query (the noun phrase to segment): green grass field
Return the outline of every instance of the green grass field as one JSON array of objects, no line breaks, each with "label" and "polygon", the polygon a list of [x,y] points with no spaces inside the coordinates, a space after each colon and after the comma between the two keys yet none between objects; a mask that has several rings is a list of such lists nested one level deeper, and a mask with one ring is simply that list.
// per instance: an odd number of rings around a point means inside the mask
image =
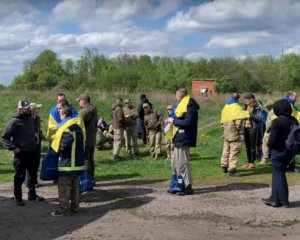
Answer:
[{"label": "green grass field", "polygon": [[[213,99],[201,98],[197,98],[200,105],[198,141],[197,147],[192,149],[190,158],[193,177],[196,185],[222,184],[239,183],[270,183],[271,177],[271,166],[257,166],[252,170],[245,170],[240,167],[246,162],[244,148],[239,163],[240,172],[245,176],[238,178],[231,178],[221,172],[220,167],[220,159],[222,148],[222,135],[219,123],[220,116],[220,112],[227,98],[226,96],[220,96]],[[165,145],[162,146],[162,156],[160,160],[155,161],[150,158],[147,147],[140,144],[140,159],[137,160],[126,158],[125,150],[122,151],[123,160],[115,163],[112,159],[112,150],[106,149],[100,151],[96,150],[95,154],[96,168],[96,176],[98,180],[135,179],[147,180],[150,179],[159,182],[164,179],[169,179],[171,174],[170,167],[170,163],[166,158]],[[29,101],[43,104],[42,111],[43,129],[46,133],[47,121],[51,107],[55,105],[56,91],[44,92],[15,92],[4,90],[0,92],[2,109],[0,116],[0,130],[2,135],[3,129],[11,117],[16,108],[18,100],[24,98],[28,99]],[[111,119],[111,105],[116,97],[131,98],[136,107],[139,101],[139,94],[131,94],[121,91],[113,93],[90,92],[92,103],[97,107],[99,116],[104,116],[109,122]],[[8,182],[13,180],[14,170],[12,166],[12,153],[5,149],[0,148],[0,182]],[[174,103],[175,99],[171,94],[162,92],[151,92],[153,93],[147,94],[155,109],[159,109],[164,113],[167,105]],[[74,107],[78,109],[75,99],[81,92],[65,92],[69,101]],[[289,174],[289,183],[300,182],[300,174]],[[48,142],[43,142],[43,152],[45,152],[48,146]]]}]

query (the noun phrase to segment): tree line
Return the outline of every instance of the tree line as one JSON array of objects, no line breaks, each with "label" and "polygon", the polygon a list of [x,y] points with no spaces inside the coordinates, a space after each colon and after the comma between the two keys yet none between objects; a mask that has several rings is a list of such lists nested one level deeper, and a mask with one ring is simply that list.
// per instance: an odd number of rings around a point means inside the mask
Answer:
[{"label": "tree line", "polygon": [[196,60],[192,60],[181,57],[158,56],[152,57],[145,55],[138,56],[126,54],[121,54],[113,58],[109,58],[101,54],[95,49],[85,48],[82,54],[78,60],[67,59],[65,60],[59,59],[56,53],[51,50],[46,50],[42,52],[34,59],[25,61],[24,66],[23,73],[15,77],[9,87],[13,89],[47,90],[55,87],[66,89],[99,89],[109,91],[113,91],[120,88],[132,91],[144,91],[158,89],[173,91],[176,87],[183,86],[190,88],[192,79],[216,79],[216,92],[223,93],[237,91],[244,92],[248,91],[266,93],[271,93],[275,91],[286,91],[300,87],[300,56],[295,54],[289,54],[278,57],[267,55],[256,57],[249,55],[242,59],[228,56],[212,58],[200,58]]}]

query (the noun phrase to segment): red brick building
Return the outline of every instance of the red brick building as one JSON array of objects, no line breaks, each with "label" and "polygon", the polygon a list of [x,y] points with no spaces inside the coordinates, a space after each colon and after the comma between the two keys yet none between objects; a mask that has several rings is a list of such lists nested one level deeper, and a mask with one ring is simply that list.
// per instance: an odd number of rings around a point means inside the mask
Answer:
[{"label": "red brick building", "polygon": [[211,79],[194,79],[192,82],[192,94],[195,95],[213,96],[216,96],[217,94],[215,90],[215,80]]}]

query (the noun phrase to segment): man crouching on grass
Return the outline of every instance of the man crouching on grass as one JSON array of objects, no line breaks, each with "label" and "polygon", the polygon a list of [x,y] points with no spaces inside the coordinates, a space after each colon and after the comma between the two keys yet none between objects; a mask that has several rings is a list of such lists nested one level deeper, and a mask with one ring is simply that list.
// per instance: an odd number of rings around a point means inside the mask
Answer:
[{"label": "man crouching on grass", "polygon": [[82,172],[85,168],[84,163],[84,129],[81,128],[78,117],[72,118],[72,113],[70,108],[66,108],[61,110],[60,115],[62,122],[58,126],[58,128],[51,146],[55,152],[59,154],[58,170],[59,172],[58,191],[59,203],[59,209],[51,214],[53,216],[64,216],[69,215],[73,213],[77,213],[79,209],[79,200],[78,177]]}]

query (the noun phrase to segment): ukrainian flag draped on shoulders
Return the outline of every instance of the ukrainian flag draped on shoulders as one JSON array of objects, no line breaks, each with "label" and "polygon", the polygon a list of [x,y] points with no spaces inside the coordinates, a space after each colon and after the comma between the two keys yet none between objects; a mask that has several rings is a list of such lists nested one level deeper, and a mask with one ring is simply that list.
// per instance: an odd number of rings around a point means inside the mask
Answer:
[{"label": "ukrainian flag draped on shoulders", "polygon": [[248,112],[243,110],[242,108],[235,99],[231,98],[230,98],[224,107],[221,113],[221,123],[229,122],[235,120],[247,119],[251,117],[250,116]]},{"label": "ukrainian flag draped on shoulders", "polygon": [[[61,124],[61,121],[58,109],[55,105],[50,111],[49,119],[48,120],[47,137],[51,142],[54,136],[57,129],[60,122]],[[78,114],[76,110],[72,107],[72,115],[73,117],[77,117]]]},{"label": "ukrainian flag draped on shoulders", "polygon": [[[188,95],[181,99],[181,101],[177,104],[175,104],[171,114],[171,117],[175,119],[175,118],[179,118],[183,117],[186,112],[187,112],[187,107],[190,100],[190,95],[189,97]],[[175,126],[173,125],[175,124],[170,124],[168,131],[166,133],[166,138],[171,140],[172,139],[173,139],[179,128]]]},{"label": "ukrainian flag draped on shoulders", "polygon": [[[68,117],[61,122],[58,126],[58,129],[54,136],[51,147],[57,154],[59,151],[60,155],[58,165],[58,169],[60,174],[69,175],[79,175],[84,169],[85,171],[84,158],[85,134],[85,130],[82,119],[79,117]],[[63,134],[67,132],[69,134]]]},{"label": "ukrainian flag draped on shoulders", "polygon": [[84,123],[81,117],[77,116],[79,117],[69,117],[64,120],[60,123],[58,125],[58,129],[55,134],[51,145],[52,149],[56,152],[58,152],[59,147],[61,138],[63,133],[66,131],[70,131],[68,129],[75,124],[79,126],[82,131],[83,135],[83,140],[85,143],[85,136],[86,138],[85,132],[85,128]]},{"label": "ukrainian flag draped on shoulders", "polygon": [[299,123],[300,123],[300,114],[299,109],[300,111],[299,107],[296,106],[295,101],[292,100],[288,97],[284,97],[283,99],[287,100],[291,105],[292,109],[292,113],[291,115],[296,118]]}]

